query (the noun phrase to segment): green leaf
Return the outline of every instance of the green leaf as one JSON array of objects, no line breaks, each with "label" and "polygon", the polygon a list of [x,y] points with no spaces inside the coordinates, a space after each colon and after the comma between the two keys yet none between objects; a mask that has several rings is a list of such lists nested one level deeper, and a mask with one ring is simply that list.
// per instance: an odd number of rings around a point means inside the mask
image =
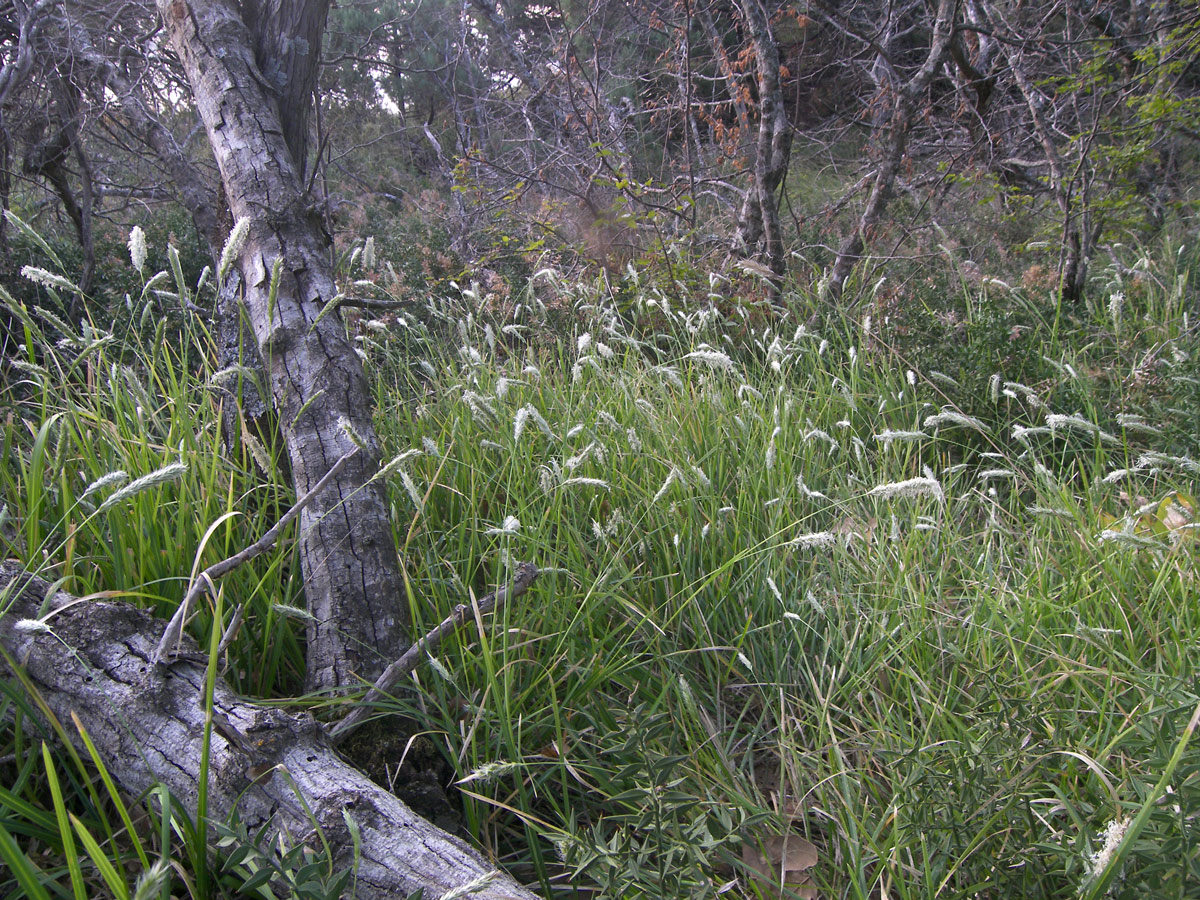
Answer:
[{"label": "green leaf", "polygon": [[42,755],[64,853],[70,875],[73,892],[77,900],[86,900],[86,891],[73,836],[56,770],[47,745],[44,741],[42,747]]},{"label": "green leaf", "polygon": [[120,900],[129,900],[129,893],[128,886],[97,842],[76,815],[70,813],[70,818],[80,839],[93,862],[96,866],[112,894]]}]

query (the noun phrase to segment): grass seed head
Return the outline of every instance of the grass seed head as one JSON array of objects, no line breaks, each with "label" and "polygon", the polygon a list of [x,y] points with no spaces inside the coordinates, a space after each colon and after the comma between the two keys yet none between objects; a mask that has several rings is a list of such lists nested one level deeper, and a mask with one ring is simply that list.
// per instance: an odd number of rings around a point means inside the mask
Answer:
[{"label": "grass seed head", "polygon": [[885,500],[926,496],[932,497],[940,503],[945,503],[945,496],[941,485],[935,478],[926,476],[912,478],[905,480],[877,485],[868,491],[868,496],[877,497]]},{"label": "grass seed head", "polygon": [[143,272],[147,258],[147,247],[145,234],[140,226],[134,225],[130,232],[128,240],[128,247],[132,264],[139,274]]}]

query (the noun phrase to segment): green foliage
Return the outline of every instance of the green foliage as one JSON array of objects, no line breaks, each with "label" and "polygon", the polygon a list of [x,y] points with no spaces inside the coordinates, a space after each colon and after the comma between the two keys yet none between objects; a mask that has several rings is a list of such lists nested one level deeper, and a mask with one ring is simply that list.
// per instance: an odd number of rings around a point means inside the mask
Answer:
[{"label": "green foliage", "polygon": [[766,817],[731,805],[725,798],[703,797],[692,793],[692,756],[664,753],[672,743],[670,734],[678,725],[670,715],[641,706],[619,716],[618,732],[597,735],[594,742],[602,757],[614,760],[611,768],[592,767],[585,771],[603,797],[603,812],[585,827],[572,816],[564,834],[556,840],[556,847],[575,881],[583,879],[596,884],[602,895],[628,897],[717,897],[721,887],[711,876],[716,864],[727,866],[735,858],[744,832],[760,825]]},{"label": "green foliage", "polygon": [[223,871],[236,874],[240,882],[239,894],[250,896],[260,895],[268,886],[274,895],[303,900],[335,900],[347,896],[354,868],[333,871],[327,853],[318,852],[304,843],[289,847],[280,842],[269,842],[264,835],[270,824],[251,836],[243,822],[235,822],[229,825],[214,822],[213,827],[218,836],[215,846],[226,854],[223,865]]},{"label": "green foliage", "polygon": [[[472,829],[520,854],[549,885],[561,862],[532,837],[542,835],[605,896],[681,896],[727,882],[730,847],[798,821],[823,854],[815,878],[833,894],[867,897],[882,889],[905,896],[1071,896],[1090,858],[1082,847],[1161,769],[1161,757],[1120,727],[1172,689],[1186,707],[1194,542],[1178,521],[1143,533],[1133,497],[1160,500],[1189,487],[1195,463],[1172,454],[1146,410],[1144,385],[1111,372],[1113,359],[1137,359],[1155,321],[1176,354],[1190,358],[1195,346],[1177,326],[1183,309],[1150,287],[1121,313],[1148,326],[1115,328],[1106,302],[1069,320],[1013,294],[961,286],[940,307],[964,309],[968,336],[905,356],[893,347],[894,325],[830,316],[812,331],[813,298],[798,296],[788,315],[764,320],[754,307],[681,307],[653,283],[632,282],[618,311],[601,292],[542,276],[575,305],[575,334],[554,334],[536,301],[495,322],[473,305],[430,304],[424,319],[445,322],[453,341],[425,338],[415,316],[392,331],[372,328],[363,345],[381,375],[379,428],[400,462],[393,502],[415,592],[417,628],[430,627],[468,590],[486,591],[515,559],[535,558],[547,571],[533,600],[448,647],[398,710],[443,722],[447,757],[460,768]],[[956,358],[961,383],[930,372]],[[1012,349],[1011,328],[1024,321],[1028,346]],[[524,824],[505,824],[498,811],[516,808]],[[410,373],[399,400],[389,379]],[[1182,383],[1162,386],[1179,403]],[[1070,802],[1074,818],[1047,807]],[[650,863],[668,855],[669,873]]]}]

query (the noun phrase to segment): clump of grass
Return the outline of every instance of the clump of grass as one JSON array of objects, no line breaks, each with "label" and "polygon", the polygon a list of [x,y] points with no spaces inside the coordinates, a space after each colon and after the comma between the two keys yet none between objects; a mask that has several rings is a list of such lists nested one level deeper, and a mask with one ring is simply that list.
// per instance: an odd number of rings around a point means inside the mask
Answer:
[{"label": "clump of grass", "polygon": [[[43,306],[26,306],[0,287],[0,302],[24,327],[24,339],[0,394],[0,441],[4,462],[0,467],[0,499],[10,525],[0,528],[0,551],[79,596],[108,590],[166,613],[181,600],[198,552],[209,564],[252,542],[290,506],[289,488],[275,467],[282,448],[266,448],[244,426],[241,434],[223,434],[221,408],[237,394],[212,388],[216,382],[236,389],[236,380],[217,376],[215,348],[205,327],[196,317],[184,318],[181,330],[170,333],[162,316],[136,316],[146,324],[123,341],[88,317],[75,324],[63,320],[56,287],[37,275],[47,289]],[[273,614],[268,598],[286,603],[297,594],[288,550],[282,548],[234,575],[228,590],[252,600],[247,644],[231,659],[230,677],[246,691],[267,695],[295,686],[303,669],[299,646],[285,620]],[[154,313],[163,275],[147,278],[140,304]],[[146,236],[135,233],[129,244],[143,262]],[[196,622],[197,634],[207,634],[210,614],[202,609]],[[202,541],[209,524],[227,518],[207,544]]]},{"label": "clump of grass", "polygon": [[[575,296],[582,339],[548,332],[536,313],[516,323],[525,337],[489,344],[481,321],[459,336],[479,354],[468,364],[427,341],[416,365],[377,332],[368,347],[378,371],[412,373],[404,398],[384,399],[379,425],[396,451],[433,440],[448,456],[413,454],[411,475],[427,500],[420,508],[396,494],[421,623],[432,624],[467,588],[482,592],[517,559],[534,558],[548,573],[531,599],[453,645],[397,706],[443,733],[444,751],[464,775],[499,764],[496,777],[470,781],[461,788],[471,828],[481,841],[526,863],[550,887],[568,869],[612,895],[690,896],[714,893],[740,870],[738,847],[768,828],[801,828],[822,850],[815,880],[833,896],[1073,896],[1102,827],[1143,795],[1196,703],[1185,647],[1195,638],[1192,476],[1183,465],[1136,464],[1158,437],[1155,428],[1106,429],[1114,414],[1143,400],[1133,382],[1113,407],[1112,385],[1088,380],[1118,348],[1104,340],[1049,368],[1071,387],[1007,385],[1001,372],[987,418],[967,414],[924,372],[899,365],[885,345],[858,347],[854,330],[813,333],[803,306],[748,334],[735,314],[679,310],[648,285],[614,311],[590,292]],[[1195,861],[1151,865],[1150,845],[1125,861],[1123,883],[1133,893],[1185,881]],[[1172,523],[1131,509],[1133,496],[1186,498]],[[1155,841],[1187,840],[1159,814]],[[650,736],[638,763],[628,743],[632,733]],[[1180,808],[1197,808],[1197,786],[1181,779],[1186,795]],[[1163,723],[1156,739],[1125,722]],[[1104,537],[1123,528],[1134,538],[1119,547]],[[650,859],[671,858],[672,881]],[[1105,481],[1124,468],[1132,484]],[[700,837],[678,824],[699,821]],[[534,410],[547,427],[529,428]]]}]

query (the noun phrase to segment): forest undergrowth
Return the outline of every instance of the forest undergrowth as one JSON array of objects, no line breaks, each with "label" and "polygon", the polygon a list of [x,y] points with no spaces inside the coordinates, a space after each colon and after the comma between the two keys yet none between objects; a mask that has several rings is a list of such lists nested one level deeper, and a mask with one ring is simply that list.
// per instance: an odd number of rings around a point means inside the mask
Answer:
[{"label": "forest undergrowth", "polygon": [[[1049,292],[957,279],[896,309],[866,287],[836,310],[798,283],[770,307],[715,273],[704,296],[629,268],[618,290],[607,278],[570,282],[549,265],[503,296],[464,284],[412,307],[352,324],[374,386],[395,530],[415,633],[429,631],[457,604],[501,584],[520,560],[543,570],[529,594],[450,638],[383,710],[402,738],[372,749],[386,780],[416,747],[444,767],[452,822],[513,874],[548,894],[607,897],[816,896],[835,898],[1200,897],[1200,781],[1196,494],[1200,400],[1193,246],[1171,245],[1096,273],[1088,301],[1064,307]],[[199,296],[176,265],[129,298],[120,329],[65,320],[72,289],[47,249],[38,307],[0,294],[24,339],[0,396],[0,551],[76,595],[120,597],[170,615],[193,573],[253,542],[292,502],[280,450],[260,433],[221,434],[221,407],[248,372],[217,369],[212,338],[201,318],[161,316],[160,304]],[[10,897],[323,896],[346,887],[319,854],[253,846],[233,828],[203,829],[160,798],[121,796],[95,761],[79,759],[33,716],[37,698],[9,682],[0,701],[0,892]],[[350,701],[295,697],[303,672],[303,598],[287,542],[224,578],[225,614],[245,602],[245,624],[222,664],[239,691],[331,715]],[[354,253],[343,274],[364,291],[375,278],[373,254]],[[205,646],[215,623],[209,606],[191,624]]]}]

